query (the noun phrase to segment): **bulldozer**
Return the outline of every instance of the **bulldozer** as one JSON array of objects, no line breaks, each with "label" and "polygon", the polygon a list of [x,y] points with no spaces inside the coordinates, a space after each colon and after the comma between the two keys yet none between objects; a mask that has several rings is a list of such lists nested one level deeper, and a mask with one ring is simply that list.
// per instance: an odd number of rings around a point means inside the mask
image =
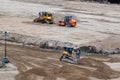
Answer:
[{"label": "bulldozer", "polygon": [[58,21],[56,24],[60,26],[75,27],[76,25],[76,21],[71,17],[73,16],[65,16],[64,19],[64,21]]},{"label": "bulldozer", "polygon": [[77,63],[80,58],[81,51],[79,49],[75,49],[72,47],[66,47],[65,45],[64,50],[62,53],[62,56],[60,57],[60,61],[65,62],[67,62],[73,64],[77,64]]},{"label": "bulldozer", "polygon": [[53,24],[54,23],[53,19],[54,20],[53,14],[50,12],[39,12],[39,17],[35,19],[34,18],[34,22],[38,22],[42,23]]}]

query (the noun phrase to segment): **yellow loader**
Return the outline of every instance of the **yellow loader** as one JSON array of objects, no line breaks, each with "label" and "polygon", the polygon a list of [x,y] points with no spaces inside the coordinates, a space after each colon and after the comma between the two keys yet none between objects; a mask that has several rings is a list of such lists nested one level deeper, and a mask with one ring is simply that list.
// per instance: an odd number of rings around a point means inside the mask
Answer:
[{"label": "yellow loader", "polygon": [[53,24],[54,23],[53,19],[54,20],[53,14],[49,12],[39,12],[39,17],[35,19],[34,18],[34,22],[38,22],[42,23]]}]

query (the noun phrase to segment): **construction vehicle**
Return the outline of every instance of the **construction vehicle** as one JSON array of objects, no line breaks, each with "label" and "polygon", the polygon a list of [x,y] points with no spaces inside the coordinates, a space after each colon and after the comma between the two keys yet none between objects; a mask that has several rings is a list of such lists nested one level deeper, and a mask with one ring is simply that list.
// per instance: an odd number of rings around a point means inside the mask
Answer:
[{"label": "construction vehicle", "polygon": [[78,60],[80,59],[80,55],[81,53],[79,49],[75,49],[72,47],[64,47],[64,51],[62,52],[62,56],[60,57],[60,61],[66,62],[74,64],[77,64]]},{"label": "construction vehicle", "polygon": [[42,23],[53,24],[53,22],[54,18],[52,13],[48,12],[39,12],[39,17],[35,19],[34,18],[34,22],[38,22]]},{"label": "construction vehicle", "polygon": [[3,63],[9,63],[10,62],[8,58],[9,57],[3,57],[2,60]]},{"label": "construction vehicle", "polygon": [[76,25],[76,21],[71,17],[73,16],[65,16],[64,19],[64,21],[58,21],[56,24],[60,26],[75,27]]}]

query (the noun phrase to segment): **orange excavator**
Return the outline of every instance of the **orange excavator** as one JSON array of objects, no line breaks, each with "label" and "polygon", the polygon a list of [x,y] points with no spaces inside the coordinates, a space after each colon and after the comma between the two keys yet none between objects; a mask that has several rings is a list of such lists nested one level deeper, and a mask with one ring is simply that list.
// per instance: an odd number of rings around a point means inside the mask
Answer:
[{"label": "orange excavator", "polygon": [[58,21],[56,24],[60,26],[75,27],[76,27],[76,21],[71,17],[73,16],[65,16],[64,19],[64,21]]}]

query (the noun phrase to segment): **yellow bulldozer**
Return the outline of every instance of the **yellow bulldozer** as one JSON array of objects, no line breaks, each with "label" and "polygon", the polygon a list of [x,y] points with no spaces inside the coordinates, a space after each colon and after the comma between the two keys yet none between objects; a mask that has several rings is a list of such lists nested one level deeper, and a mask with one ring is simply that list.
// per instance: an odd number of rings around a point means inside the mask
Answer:
[{"label": "yellow bulldozer", "polygon": [[68,46],[63,47],[64,51],[62,52],[62,56],[60,57],[60,61],[65,62],[67,62],[73,64],[77,64],[80,59],[81,51],[80,50],[76,48],[76,49],[72,47]]},{"label": "yellow bulldozer", "polygon": [[54,20],[53,14],[49,12],[39,12],[39,17],[35,19],[34,18],[34,22],[38,22],[42,23],[53,24],[54,23],[53,19]]}]

